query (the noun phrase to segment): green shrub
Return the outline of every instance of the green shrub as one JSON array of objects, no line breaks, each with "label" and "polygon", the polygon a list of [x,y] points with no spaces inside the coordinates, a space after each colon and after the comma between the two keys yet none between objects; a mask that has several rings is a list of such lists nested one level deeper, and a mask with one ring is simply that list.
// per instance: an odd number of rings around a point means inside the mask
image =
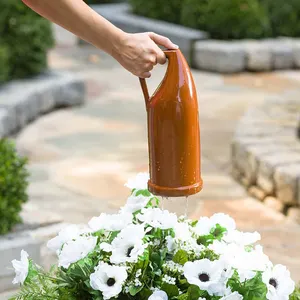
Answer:
[{"label": "green shrub", "polygon": [[8,48],[9,52],[9,61],[10,71],[9,75],[10,79],[27,77],[37,74],[44,70],[47,66],[47,52],[49,48],[53,46],[54,42],[50,23],[45,19],[34,12],[19,0],[0,1],[0,42]]},{"label": "green shrub", "polygon": [[212,38],[221,39],[231,39],[254,38],[262,38],[270,34],[270,26],[268,14],[264,6],[257,0],[185,0],[182,11],[181,20],[183,24],[189,26],[204,30],[209,32]]},{"label": "green shrub", "polygon": [[11,141],[4,139],[0,139],[0,234],[4,234],[11,230],[13,226],[21,221],[19,214],[22,208],[22,204],[26,202],[28,198],[26,191],[28,184],[28,174],[26,168],[27,160],[18,156],[14,145]]},{"label": "green shrub", "polygon": [[132,6],[134,13],[151,18],[155,19],[159,19],[165,21],[175,23],[180,23],[180,17],[182,4],[182,0],[172,0],[168,1],[154,0],[144,1],[146,0],[129,0]]},{"label": "green shrub", "polygon": [[269,13],[271,26],[272,30],[272,36],[274,37],[281,36],[300,37],[300,0],[287,0],[289,1],[281,0],[261,0],[265,6]]},{"label": "green shrub", "polygon": [[6,47],[0,45],[0,84],[8,79],[9,75],[9,58],[8,51]]}]

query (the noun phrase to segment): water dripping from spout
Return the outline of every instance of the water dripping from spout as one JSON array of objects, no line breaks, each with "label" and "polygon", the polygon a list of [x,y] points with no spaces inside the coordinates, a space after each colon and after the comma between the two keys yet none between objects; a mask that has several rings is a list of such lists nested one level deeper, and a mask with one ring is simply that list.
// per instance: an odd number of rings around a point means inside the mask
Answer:
[{"label": "water dripping from spout", "polygon": [[189,200],[187,195],[185,198],[185,215],[184,215],[187,220],[188,217],[188,202]]}]

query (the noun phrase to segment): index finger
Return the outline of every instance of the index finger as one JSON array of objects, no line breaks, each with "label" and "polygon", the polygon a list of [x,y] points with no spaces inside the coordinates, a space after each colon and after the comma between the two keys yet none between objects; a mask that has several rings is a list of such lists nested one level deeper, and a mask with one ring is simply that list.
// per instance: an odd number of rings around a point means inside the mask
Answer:
[{"label": "index finger", "polygon": [[156,44],[157,44],[166,48],[170,50],[174,50],[178,49],[178,45],[174,44],[170,39],[161,35],[151,32],[150,31],[149,36]]}]

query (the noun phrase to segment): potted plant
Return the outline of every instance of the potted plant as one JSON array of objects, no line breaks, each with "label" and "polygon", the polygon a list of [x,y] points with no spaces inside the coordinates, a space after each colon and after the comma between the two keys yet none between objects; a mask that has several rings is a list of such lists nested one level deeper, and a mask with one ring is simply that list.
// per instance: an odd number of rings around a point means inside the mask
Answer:
[{"label": "potted plant", "polygon": [[132,191],[125,206],[120,209],[119,213],[110,215],[103,213],[98,217],[92,218],[86,226],[71,225],[64,229],[54,238],[48,242],[48,247],[56,252],[58,257],[58,266],[47,272],[32,262],[24,250],[21,254],[21,261],[12,261],[17,273],[13,283],[21,283],[21,291],[12,299],[93,299],[97,300],[116,299],[135,299],[164,300],[168,299],[189,300],[207,299],[240,300],[288,299],[296,287],[284,265],[273,265],[260,245],[255,244],[261,239],[258,232],[248,233],[238,231],[234,220],[227,215],[220,213],[194,221],[174,214],[159,208],[159,200],[147,190],[148,174],[138,174],[135,180],[131,180],[126,184]]}]

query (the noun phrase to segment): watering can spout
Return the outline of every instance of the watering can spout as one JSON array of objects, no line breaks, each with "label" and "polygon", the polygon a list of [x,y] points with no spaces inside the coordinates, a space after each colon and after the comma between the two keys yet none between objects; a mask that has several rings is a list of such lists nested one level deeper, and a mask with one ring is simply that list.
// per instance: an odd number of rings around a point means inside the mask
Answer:
[{"label": "watering can spout", "polygon": [[201,168],[200,141],[200,134],[197,95],[191,71],[184,57],[179,49],[165,51],[168,61],[168,65],[166,73],[161,83],[152,96],[149,95],[145,79],[140,79],[140,81],[146,105],[148,122],[148,139],[150,179],[148,183],[148,188],[153,194],[166,197],[179,197],[192,195],[198,192],[202,189]]}]

